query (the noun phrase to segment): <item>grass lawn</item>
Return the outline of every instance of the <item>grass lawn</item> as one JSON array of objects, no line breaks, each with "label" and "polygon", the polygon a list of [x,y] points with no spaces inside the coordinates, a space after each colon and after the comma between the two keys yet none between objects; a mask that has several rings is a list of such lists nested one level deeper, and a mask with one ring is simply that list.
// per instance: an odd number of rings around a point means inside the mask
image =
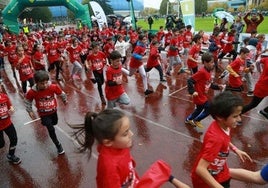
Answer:
[{"label": "grass lawn", "polygon": [[[200,17],[196,17],[195,24],[196,26],[195,31],[203,30],[206,32],[211,32],[213,29],[213,23],[214,25],[213,19],[215,18],[210,17],[206,17],[204,18]],[[268,17],[266,16],[264,20],[258,27],[258,33],[261,33],[268,34]],[[160,25],[161,26],[165,26],[165,19],[161,18],[162,19],[154,20],[154,24],[152,26],[152,30],[159,30]],[[146,30],[150,29],[149,28],[149,25],[143,19],[139,19],[136,26],[141,27]],[[231,25],[230,23],[229,27]],[[219,21],[220,23],[220,20]],[[245,28],[244,29],[245,31]]]}]

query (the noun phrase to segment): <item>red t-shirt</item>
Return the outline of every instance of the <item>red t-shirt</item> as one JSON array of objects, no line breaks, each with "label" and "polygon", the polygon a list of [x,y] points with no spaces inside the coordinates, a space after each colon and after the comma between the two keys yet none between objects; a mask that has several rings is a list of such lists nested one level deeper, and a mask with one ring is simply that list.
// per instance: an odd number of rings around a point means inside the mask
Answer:
[{"label": "red t-shirt", "polygon": [[184,34],[184,48],[190,48],[191,47],[191,43],[193,38],[193,35],[191,31],[190,30],[186,30]]},{"label": "red t-shirt", "polygon": [[75,46],[71,46],[66,49],[69,53],[70,62],[73,63],[76,61],[81,62],[80,53],[81,55],[82,49],[80,46],[73,47]]},{"label": "red t-shirt", "polygon": [[115,47],[114,44],[112,44],[108,42],[108,43],[105,44],[103,48],[104,52],[106,55],[106,57],[109,57],[112,51],[114,51]]},{"label": "red t-shirt", "polygon": [[17,61],[16,46],[14,45],[10,45],[12,46],[8,46],[5,48],[5,52],[8,56],[8,60],[13,67],[15,65],[13,64]]},{"label": "red t-shirt", "polygon": [[57,42],[58,50],[60,53],[64,53],[64,50],[69,46],[69,42],[66,40],[62,40]]},{"label": "red t-shirt", "polygon": [[[243,70],[244,72],[245,64],[245,60],[243,60],[239,57],[235,59],[230,65],[235,72],[240,75],[242,75]],[[243,85],[243,83],[241,77],[242,76],[236,77],[234,77],[234,76],[230,74],[229,77],[229,86],[234,87],[239,87]]]},{"label": "red t-shirt", "polygon": [[58,49],[58,45],[55,43],[49,43],[49,46],[48,44],[46,49],[48,60],[50,64],[54,63],[54,62],[59,60],[60,56]]},{"label": "red t-shirt", "polygon": [[[43,53],[39,51],[36,51],[32,57],[34,69],[36,70],[40,70],[45,68],[45,57]],[[38,62],[35,62],[36,61]]]},{"label": "red t-shirt", "polygon": [[225,53],[229,53],[230,52],[234,49],[233,46],[232,42],[236,41],[235,40],[235,36],[231,35],[227,37],[227,39],[228,43],[225,44],[223,48],[223,52]]},{"label": "red t-shirt", "polygon": [[21,81],[25,81],[31,78],[33,78],[34,74],[33,68],[31,62],[31,57],[27,55],[25,55],[25,56],[20,64],[19,65],[17,61],[16,63],[16,67],[19,73],[20,79]]},{"label": "red t-shirt", "polygon": [[96,176],[97,183],[97,187],[100,188],[106,188],[135,187],[135,186],[138,182],[138,178],[137,174],[135,170],[135,162],[132,157],[128,148],[126,149],[117,149],[109,147],[106,147],[102,145],[98,146],[99,157],[98,155],[97,174],[97,178]]},{"label": "red t-shirt", "polygon": [[[134,49],[133,54],[138,54],[142,56],[146,55],[145,54],[146,48],[146,46],[138,41],[137,44]],[[142,64],[143,66],[143,63],[141,59],[136,59],[138,58],[133,57],[133,55],[132,55],[129,66],[132,68],[139,68]]]},{"label": "red t-shirt", "polygon": [[[177,47],[178,48],[179,46],[179,41],[177,37],[172,37],[170,41],[170,47],[173,46],[173,47]],[[168,56],[177,56],[178,54],[178,50],[179,49],[174,49],[176,50],[169,48],[168,52]]]},{"label": "red t-shirt", "polygon": [[159,60],[160,56],[158,50],[158,48],[154,46],[151,46],[150,49],[150,53],[147,61],[147,65],[145,65],[149,68],[152,68],[158,65],[159,65]]},{"label": "red t-shirt", "polygon": [[119,85],[109,86],[108,83],[110,81],[122,80],[122,66],[121,66],[117,69],[115,69],[111,66],[109,66],[106,72],[106,81],[105,92],[107,100],[113,100],[118,98],[125,92],[124,88],[122,84]]},{"label": "red t-shirt", "polygon": [[193,74],[191,78],[196,82],[194,85],[194,89],[197,93],[198,91],[198,96],[193,97],[193,100],[194,104],[201,105],[208,101],[207,94],[212,82],[211,76],[210,72],[208,72],[204,67],[202,68],[194,74]]},{"label": "red t-shirt", "polygon": [[102,52],[100,51],[95,54],[89,54],[87,57],[87,61],[91,61],[91,67],[92,71],[99,71],[97,72],[102,73],[104,67],[106,63],[106,55]]},{"label": "red t-shirt", "polygon": [[57,111],[57,101],[55,95],[55,94],[58,95],[62,94],[63,91],[62,90],[58,85],[54,84],[50,84],[47,89],[41,90],[37,90],[36,87],[33,88],[28,91],[26,95],[26,99],[30,101],[36,100],[35,101],[35,103],[39,116],[44,116],[49,115]]},{"label": "red t-shirt", "polygon": [[[189,52],[189,57],[190,55],[193,59],[198,60],[199,54],[201,50],[201,45],[198,44],[194,44],[191,48]],[[193,61],[188,58],[187,60],[187,64],[189,68],[194,68],[198,66],[198,64],[194,61]]]},{"label": "red t-shirt", "polygon": [[256,84],[255,83],[254,95],[258,97],[263,98],[267,96],[268,96],[268,85],[267,87],[268,79],[268,57],[265,57],[260,60],[261,65],[263,65],[262,69],[263,67],[262,73],[259,78]]},{"label": "red t-shirt", "polygon": [[194,187],[203,188],[209,188],[209,187],[195,172],[200,159],[203,159],[209,162],[211,163],[208,167],[208,172],[209,170],[217,182],[221,183],[226,181],[231,178],[230,177],[229,169],[226,162],[229,152],[230,137],[229,133],[223,131],[216,121],[213,121],[207,130],[205,134],[202,147],[200,152],[194,165],[191,176],[192,178],[192,182]]},{"label": "red t-shirt", "polygon": [[10,126],[12,122],[11,121],[10,115],[9,114],[9,110],[11,106],[12,106],[10,101],[7,95],[3,93],[0,93],[0,130],[3,130]]}]

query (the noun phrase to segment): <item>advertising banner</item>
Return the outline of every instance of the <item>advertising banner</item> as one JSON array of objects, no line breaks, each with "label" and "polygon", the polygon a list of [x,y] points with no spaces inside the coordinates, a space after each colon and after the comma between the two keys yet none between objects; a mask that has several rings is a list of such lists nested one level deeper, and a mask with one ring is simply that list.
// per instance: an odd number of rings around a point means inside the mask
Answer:
[{"label": "advertising banner", "polygon": [[183,0],[179,1],[180,3],[181,11],[183,16],[183,20],[186,26],[187,25],[191,25],[194,31],[195,27],[195,1],[193,0]]}]

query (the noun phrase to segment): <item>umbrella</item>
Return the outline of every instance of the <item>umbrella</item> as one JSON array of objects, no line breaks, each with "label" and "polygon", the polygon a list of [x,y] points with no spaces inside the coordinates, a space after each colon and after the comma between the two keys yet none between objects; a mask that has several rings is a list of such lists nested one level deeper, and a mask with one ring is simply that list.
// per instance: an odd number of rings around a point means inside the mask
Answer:
[{"label": "umbrella", "polygon": [[131,17],[127,16],[129,17],[125,17],[123,20],[123,22],[127,23],[131,23],[132,20]]},{"label": "umbrella", "polygon": [[213,12],[213,16],[220,19],[226,18],[228,22],[229,22],[233,23],[234,19],[234,16],[229,13],[225,11],[218,11],[214,13]]}]

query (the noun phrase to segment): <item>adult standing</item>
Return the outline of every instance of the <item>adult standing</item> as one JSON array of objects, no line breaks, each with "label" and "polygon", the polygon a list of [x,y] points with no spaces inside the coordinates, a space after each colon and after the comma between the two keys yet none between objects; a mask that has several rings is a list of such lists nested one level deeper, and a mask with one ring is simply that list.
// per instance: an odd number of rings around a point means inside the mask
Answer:
[{"label": "adult standing", "polygon": [[147,21],[148,21],[149,26],[149,30],[153,29],[152,28],[152,24],[154,23],[153,17],[152,19],[152,16],[149,16]]},{"label": "adult standing", "polygon": [[[264,20],[264,19],[263,15],[261,13],[253,12],[247,12],[247,14],[243,17],[245,18],[243,18],[246,24],[246,33],[250,33],[254,30],[258,31],[257,30],[258,25]],[[250,20],[249,17],[249,16],[251,16]]]}]

